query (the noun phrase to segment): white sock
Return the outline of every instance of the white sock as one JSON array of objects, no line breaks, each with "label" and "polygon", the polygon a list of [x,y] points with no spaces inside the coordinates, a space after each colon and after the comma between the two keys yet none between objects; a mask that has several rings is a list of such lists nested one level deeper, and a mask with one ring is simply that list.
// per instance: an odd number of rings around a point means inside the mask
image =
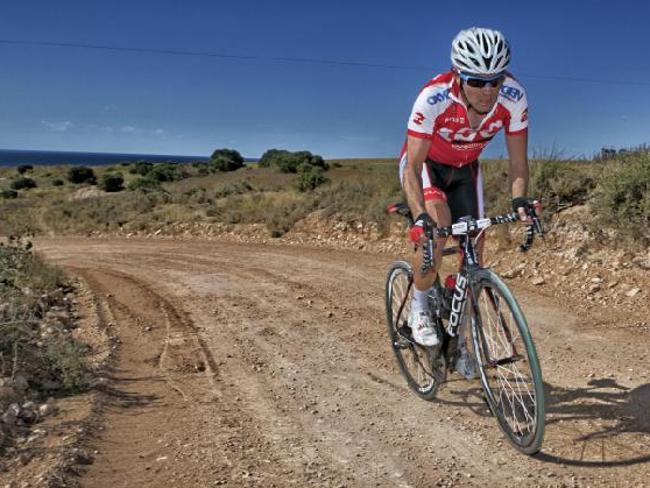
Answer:
[{"label": "white sock", "polygon": [[431,288],[424,290],[418,290],[414,285],[413,290],[413,297],[411,303],[411,312],[414,313],[428,311],[428,296],[431,292]]}]

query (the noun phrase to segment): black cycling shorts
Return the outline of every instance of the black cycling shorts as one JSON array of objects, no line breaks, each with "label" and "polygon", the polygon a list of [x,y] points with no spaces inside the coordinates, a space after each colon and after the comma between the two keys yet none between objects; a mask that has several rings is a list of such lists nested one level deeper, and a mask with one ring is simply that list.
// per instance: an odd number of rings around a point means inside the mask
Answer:
[{"label": "black cycling shorts", "polygon": [[452,222],[456,222],[461,217],[468,215],[477,218],[483,218],[483,195],[482,180],[479,161],[477,160],[460,168],[427,160],[424,167],[429,181],[423,181],[424,201],[441,200],[446,201],[450,209]]}]

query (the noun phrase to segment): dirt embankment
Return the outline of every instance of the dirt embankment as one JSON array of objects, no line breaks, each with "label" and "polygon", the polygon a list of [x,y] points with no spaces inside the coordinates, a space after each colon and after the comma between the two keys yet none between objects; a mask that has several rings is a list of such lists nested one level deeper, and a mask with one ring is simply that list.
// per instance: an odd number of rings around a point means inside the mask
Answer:
[{"label": "dirt embankment", "polygon": [[[396,228],[393,238],[375,243],[363,234],[373,229],[317,228],[317,221],[298,229],[282,240],[246,243],[240,233],[212,240],[155,236],[149,238],[43,239],[36,244],[41,253],[79,278],[90,295],[80,303],[80,317],[103,335],[108,361],[99,382],[90,394],[62,403],[53,419],[68,430],[44,427],[46,444],[29,447],[30,456],[0,476],[0,486],[42,486],[47,471],[59,462],[61,476],[47,482],[90,487],[263,486],[387,487],[474,486],[644,486],[650,473],[650,405],[647,276],[638,255],[605,252],[593,243],[583,247],[580,240],[588,230],[586,214],[557,221],[545,245],[522,257],[504,239],[492,241],[488,260],[508,278],[528,316],[540,354],[548,396],[548,429],[543,451],[534,458],[522,457],[507,445],[480,398],[480,385],[453,375],[436,403],[421,402],[407,389],[395,366],[384,326],[383,283],[390,260],[409,251]],[[64,459],[55,455],[62,443],[69,442]],[[346,249],[332,250],[331,242],[338,242]],[[350,236],[359,234],[364,250]]]}]

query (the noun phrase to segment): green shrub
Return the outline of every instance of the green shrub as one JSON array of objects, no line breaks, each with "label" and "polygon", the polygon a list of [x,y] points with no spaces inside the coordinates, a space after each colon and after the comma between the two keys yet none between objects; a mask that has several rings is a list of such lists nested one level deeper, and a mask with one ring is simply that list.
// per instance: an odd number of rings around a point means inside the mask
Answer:
[{"label": "green shrub", "polygon": [[103,191],[110,192],[118,192],[124,190],[124,179],[121,173],[104,173],[101,178],[99,186]]},{"label": "green shrub", "polygon": [[4,189],[0,191],[0,197],[4,199],[14,199],[18,197],[18,193],[16,190],[10,189]]},{"label": "green shrub", "polygon": [[285,150],[273,149],[269,149],[264,153],[258,162],[258,167],[270,167],[275,165],[275,161],[280,159],[290,154],[290,152]]},{"label": "green shrub", "polygon": [[212,168],[216,171],[226,172],[235,171],[243,166],[234,162],[233,160],[227,158],[221,157],[212,160]]},{"label": "green shrub", "polygon": [[33,169],[33,165],[25,164],[26,165],[21,165],[17,167],[17,172],[22,175],[29,171],[32,171]]},{"label": "green shrub", "polygon": [[318,167],[324,170],[329,169],[329,165],[325,162],[321,156],[315,155],[308,151],[304,151],[290,152],[285,150],[271,149],[265,152],[259,162],[259,167],[274,167],[284,173],[297,173],[300,166],[306,165]]},{"label": "green shrub", "polygon": [[246,181],[242,182],[236,182],[232,184],[228,184],[221,187],[216,190],[214,195],[216,199],[223,198],[227,197],[231,195],[235,195],[248,193],[256,190],[251,184]]},{"label": "green shrub", "polygon": [[149,178],[154,179],[160,182],[169,182],[178,181],[187,178],[189,175],[185,169],[180,165],[176,163],[159,163],[154,165],[152,169],[145,175]]},{"label": "green shrub", "polygon": [[52,379],[61,383],[63,390],[78,391],[88,386],[90,376],[84,363],[85,347],[78,343],[70,336],[63,334],[56,326],[54,334],[45,339],[45,347],[39,347],[39,342],[43,341],[42,330],[38,325],[52,305],[63,305],[64,292],[67,287],[64,281],[62,273],[44,263],[32,253],[31,243],[10,237],[8,243],[0,245],[0,302],[4,305],[0,309],[0,376],[9,376],[13,367],[26,373],[32,386]]},{"label": "green shrub", "polygon": [[640,238],[646,241],[650,241],[650,232],[648,228],[650,224],[650,154],[639,153],[606,164],[602,176],[594,193],[593,205],[602,221],[617,227],[625,234],[634,238]]},{"label": "green shrub", "polygon": [[191,206],[198,204],[199,205],[203,205],[207,203],[211,203],[213,201],[210,197],[209,199],[206,189],[201,187],[195,187],[187,190],[181,193],[172,194],[172,202],[176,204],[186,205]]},{"label": "green shrub", "polygon": [[59,178],[52,180],[52,185],[55,186],[62,186],[65,184],[63,180]]},{"label": "green shrub", "polygon": [[90,375],[84,362],[83,357],[87,354],[88,348],[68,338],[58,337],[48,341],[45,351],[45,359],[51,374],[63,385],[64,389],[73,392],[78,392],[87,388],[90,383]]},{"label": "green shrub", "polygon": [[96,184],[96,177],[93,170],[91,168],[83,166],[74,166],[69,169],[67,174],[67,178],[70,183],[76,184],[87,183],[92,185]]},{"label": "green shrub", "polygon": [[300,166],[300,170],[298,175],[294,181],[294,186],[298,191],[303,192],[314,189],[328,181],[328,179],[324,176],[322,168],[317,167],[313,167],[304,163]]},{"label": "green shrub", "polygon": [[234,171],[244,166],[244,159],[238,151],[230,149],[216,149],[211,156],[211,165],[215,170],[224,172],[229,171]]},{"label": "green shrub", "polygon": [[143,176],[147,175],[153,168],[154,164],[150,162],[144,161],[137,161],[134,166],[130,168],[129,172],[132,174],[137,174]]},{"label": "green shrub", "polygon": [[210,174],[210,169],[207,164],[201,164],[198,166],[196,166],[197,170],[197,175],[200,176],[206,176]]},{"label": "green shrub", "polygon": [[28,177],[19,177],[11,181],[10,186],[13,190],[29,189],[34,188],[37,186],[36,182],[32,179]]},{"label": "green shrub", "polygon": [[160,181],[149,176],[145,176],[143,177],[139,177],[133,180],[129,183],[127,188],[132,191],[141,190],[146,192],[149,191],[157,191],[162,189]]}]

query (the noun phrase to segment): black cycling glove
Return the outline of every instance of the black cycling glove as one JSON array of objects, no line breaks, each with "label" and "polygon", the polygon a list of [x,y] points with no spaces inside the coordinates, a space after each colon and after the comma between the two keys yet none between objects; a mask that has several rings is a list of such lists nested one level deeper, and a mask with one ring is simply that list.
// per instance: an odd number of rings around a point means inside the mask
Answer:
[{"label": "black cycling glove", "polygon": [[525,209],[527,216],[529,212],[528,210],[530,206],[530,201],[528,198],[524,197],[517,197],[512,199],[512,207],[514,212],[517,213],[519,208],[524,208],[524,211]]}]

